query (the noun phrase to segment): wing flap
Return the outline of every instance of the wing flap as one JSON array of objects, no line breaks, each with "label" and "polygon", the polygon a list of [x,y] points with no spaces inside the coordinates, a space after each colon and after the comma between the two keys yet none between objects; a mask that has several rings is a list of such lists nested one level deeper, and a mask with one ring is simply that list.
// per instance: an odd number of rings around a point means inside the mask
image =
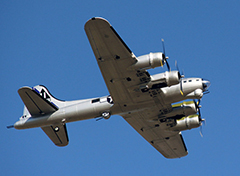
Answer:
[{"label": "wing flap", "polygon": [[23,87],[19,89],[18,92],[22,100],[27,108],[29,112],[32,116],[40,116],[40,115],[52,113],[58,110],[58,108],[57,106],[53,104],[49,101],[44,98],[37,92],[33,89],[29,87]]},{"label": "wing flap", "polygon": [[52,141],[55,145],[60,146],[64,146],[68,145],[69,141],[68,135],[67,133],[66,124],[62,125],[64,124],[57,124],[53,125],[44,127],[41,127],[42,129],[46,134]]}]

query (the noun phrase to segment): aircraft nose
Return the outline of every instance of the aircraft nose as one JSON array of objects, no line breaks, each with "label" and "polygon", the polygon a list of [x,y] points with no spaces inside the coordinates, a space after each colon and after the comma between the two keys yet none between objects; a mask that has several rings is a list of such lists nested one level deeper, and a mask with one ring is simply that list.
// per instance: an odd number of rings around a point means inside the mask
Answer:
[{"label": "aircraft nose", "polygon": [[209,80],[203,79],[202,80],[203,91],[205,91],[209,88],[211,84]]}]

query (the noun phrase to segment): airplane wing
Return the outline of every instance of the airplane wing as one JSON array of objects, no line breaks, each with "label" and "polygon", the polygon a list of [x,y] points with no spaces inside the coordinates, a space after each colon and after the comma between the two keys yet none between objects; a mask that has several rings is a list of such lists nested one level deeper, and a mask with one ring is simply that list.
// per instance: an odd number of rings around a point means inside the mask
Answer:
[{"label": "airplane wing", "polygon": [[114,29],[105,19],[99,18],[94,18],[85,23],[85,30],[90,43],[98,63],[100,69],[106,84],[114,102],[122,106],[126,105],[126,103],[130,103],[142,101],[144,100],[142,98],[136,99],[138,92],[134,91],[136,85],[149,81],[150,77],[149,73],[144,70],[135,70],[127,69],[137,61],[136,57],[120,37]]},{"label": "airplane wing", "polygon": [[153,108],[146,110],[133,113],[124,115],[123,116],[126,121],[144,138],[157,150],[165,157],[168,158],[179,158],[187,155],[188,154],[187,149],[182,137],[181,132],[177,131],[172,131],[168,130],[167,123],[168,122],[159,124],[155,119],[157,119],[157,114],[155,113],[159,111],[157,107],[153,107]]},{"label": "airplane wing", "polygon": [[58,110],[58,107],[54,104],[46,99],[46,96],[45,98],[42,96],[40,94],[37,90],[33,88],[33,89],[29,87],[23,87],[19,89],[18,92],[21,98],[28,110],[31,115],[37,117],[35,116],[39,116],[43,114],[46,114],[54,112]]},{"label": "airplane wing", "polygon": [[164,127],[157,128],[158,123],[151,118],[157,118],[161,111],[170,111],[172,107],[169,105],[161,101],[160,91],[156,90],[145,92],[139,91],[139,87],[150,80],[150,74],[145,70],[134,70],[129,68],[137,61],[136,57],[120,37],[111,25],[105,19],[99,18],[91,18],[85,25],[85,30],[90,43],[102,74],[108,89],[114,101],[114,106],[119,106],[125,113],[128,108],[135,106],[136,109],[144,107],[143,103],[148,103],[154,106],[150,109],[146,109],[146,110],[122,115],[126,121],[163,155],[168,158],[178,158],[187,155],[187,151],[180,132],[176,132],[164,130]]},{"label": "airplane wing", "polygon": [[66,124],[54,124],[54,125],[43,127],[41,127],[42,129],[46,134],[52,141],[55,145],[60,146],[64,146],[68,145],[69,140],[66,127]]}]

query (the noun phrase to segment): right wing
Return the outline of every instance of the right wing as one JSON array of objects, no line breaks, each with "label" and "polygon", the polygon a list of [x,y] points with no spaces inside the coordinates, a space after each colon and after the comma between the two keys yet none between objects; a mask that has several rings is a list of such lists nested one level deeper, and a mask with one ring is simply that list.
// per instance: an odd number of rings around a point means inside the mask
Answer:
[{"label": "right wing", "polygon": [[56,125],[44,126],[46,127],[41,127],[42,129],[46,134],[52,141],[55,145],[60,146],[64,146],[68,145],[69,140],[68,137],[66,126],[66,124],[54,124]]},{"label": "right wing", "polygon": [[123,115],[124,119],[146,140],[165,157],[168,158],[179,158],[187,155],[188,153],[180,131],[172,131],[168,130],[168,126],[167,122],[159,123],[156,119],[158,118],[156,113],[158,109],[157,107],[154,107],[150,109]]}]

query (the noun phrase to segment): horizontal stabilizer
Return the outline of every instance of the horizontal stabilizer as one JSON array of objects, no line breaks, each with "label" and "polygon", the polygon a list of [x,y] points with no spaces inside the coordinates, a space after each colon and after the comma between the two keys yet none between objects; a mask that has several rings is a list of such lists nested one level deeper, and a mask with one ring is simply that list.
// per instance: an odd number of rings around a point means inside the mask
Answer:
[{"label": "horizontal stabilizer", "polygon": [[29,87],[23,87],[19,89],[18,92],[22,100],[27,108],[29,112],[33,117],[36,116],[40,116],[46,114],[52,113],[58,110],[58,107],[43,96],[40,93]]},{"label": "horizontal stabilizer", "polygon": [[66,126],[66,124],[62,125],[64,124],[57,124],[53,125],[44,127],[42,127],[42,129],[52,141],[55,145],[60,146],[64,146],[68,145],[69,140],[68,137]]}]

